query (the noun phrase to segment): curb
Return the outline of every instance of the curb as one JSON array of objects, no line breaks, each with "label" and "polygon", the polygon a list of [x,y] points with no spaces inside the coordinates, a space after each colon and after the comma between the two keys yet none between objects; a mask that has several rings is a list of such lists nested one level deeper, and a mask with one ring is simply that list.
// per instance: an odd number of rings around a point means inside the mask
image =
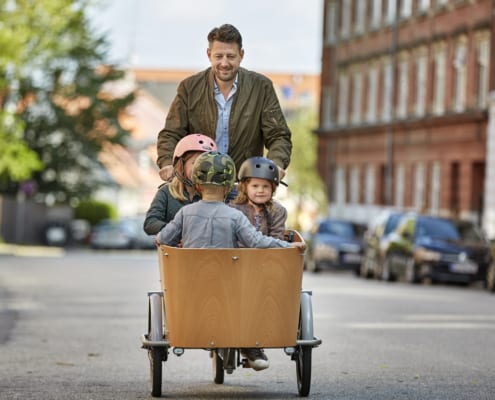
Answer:
[{"label": "curb", "polygon": [[65,254],[65,250],[60,247],[34,246],[25,245],[9,244],[0,243],[0,256],[5,255],[15,256],[20,257],[60,257]]}]

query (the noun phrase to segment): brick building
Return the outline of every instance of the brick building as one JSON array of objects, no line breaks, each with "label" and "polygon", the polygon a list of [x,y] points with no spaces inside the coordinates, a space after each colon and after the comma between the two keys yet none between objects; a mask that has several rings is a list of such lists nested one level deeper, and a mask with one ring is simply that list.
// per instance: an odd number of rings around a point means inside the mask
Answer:
[{"label": "brick building", "polygon": [[385,208],[411,209],[437,215],[455,216],[482,222],[490,237],[495,237],[495,106],[493,65],[495,25],[494,20],[495,4],[494,0],[324,0],[320,118],[318,130],[318,167],[331,199],[330,214],[366,221]]}]

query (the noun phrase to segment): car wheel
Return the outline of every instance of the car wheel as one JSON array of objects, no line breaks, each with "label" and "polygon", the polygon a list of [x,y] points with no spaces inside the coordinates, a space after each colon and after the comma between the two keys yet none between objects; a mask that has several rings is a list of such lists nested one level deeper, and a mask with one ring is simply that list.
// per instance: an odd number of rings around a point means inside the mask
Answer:
[{"label": "car wheel", "polygon": [[382,279],[383,261],[383,260],[381,261],[377,261],[374,266],[373,272],[373,277],[378,280],[380,280]]},{"label": "car wheel", "polygon": [[419,283],[419,279],[415,264],[414,258],[411,257],[407,259],[406,263],[405,274],[405,278],[408,283]]},{"label": "car wheel", "polygon": [[306,263],[306,267],[309,272],[316,273],[319,271],[318,263],[313,259],[311,258],[309,258]]},{"label": "car wheel", "polygon": [[381,279],[384,281],[390,282],[395,280],[392,271],[390,270],[391,264],[391,256],[386,256],[384,261],[382,265],[381,275]]},{"label": "car wheel", "polygon": [[373,274],[373,270],[371,270],[371,272],[369,267],[372,262],[370,258],[366,255],[365,255],[361,263],[359,271],[359,275],[367,279],[371,278]]},{"label": "car wheel", "polygon": [[486,284],[487,290],[491,292],[495,292],[495,262],[493,262],[488,268],[486,276]]}]

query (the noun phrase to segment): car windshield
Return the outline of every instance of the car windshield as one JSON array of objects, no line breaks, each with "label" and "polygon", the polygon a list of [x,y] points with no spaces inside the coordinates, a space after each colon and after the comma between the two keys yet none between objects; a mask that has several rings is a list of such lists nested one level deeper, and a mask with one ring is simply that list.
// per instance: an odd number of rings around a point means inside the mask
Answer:
[{"label": "car windshield", "polygon": [[457,222],[456,225],[462,239],[468,241],[484,241],[485,237],[483,233],[479,227],[475,224],[468,222]]},{"label": "car windshield", "polygon": [[459,231],[456,227],[451,221],[442,219],[430,218],[422,218],[418,220],[416,231],[416,236],[421,237],[428,237],[436,239],[451,240],[460,240],[461,238]]},{"label": "car windshield", "polygon": [[347,222],[339,221],[324,221],[319,225],[318,233],[330,234],[342,237],[351,238],[355,236],[356,234],[353,224]]},{"label": "car windshield", "polygon": [[384,235],[386,235],[395,230],[398,224],[401,219],[402,214],[391,214],[388,219],[384,229]]}]

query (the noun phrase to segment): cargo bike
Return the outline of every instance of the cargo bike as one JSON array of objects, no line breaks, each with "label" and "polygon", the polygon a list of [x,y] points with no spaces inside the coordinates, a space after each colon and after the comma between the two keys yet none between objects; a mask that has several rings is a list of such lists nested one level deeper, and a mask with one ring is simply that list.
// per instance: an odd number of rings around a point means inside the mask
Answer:
[{"label": "cargo bike", "polygon": [[[250,249],[246,248],[224,249],[186,249],[161,245],[158,249],[161,287],[161,291],[148,292],[148,331],[141,336],[142,346],[149,353],[152,397],[160,397],[162,393],[162,364],[168,360],[170,352],[177,356],[182,355],[186,349],[201,349],[209,351],[213,368],[213,381],[217,384],[223,384],[225,373],[232,374],[236,367],[245,367],[248,361],[241,356],[241,348],[280,348],[295,362],[298,393],[303,397],[309,396],[311,382],[312,350],[323,342],[313,333],[312,291],[301,290],[304,260],[304,256],[295,248]],[[296,231],[288,231],[285,238],[297,241],[303,240]]]}]

